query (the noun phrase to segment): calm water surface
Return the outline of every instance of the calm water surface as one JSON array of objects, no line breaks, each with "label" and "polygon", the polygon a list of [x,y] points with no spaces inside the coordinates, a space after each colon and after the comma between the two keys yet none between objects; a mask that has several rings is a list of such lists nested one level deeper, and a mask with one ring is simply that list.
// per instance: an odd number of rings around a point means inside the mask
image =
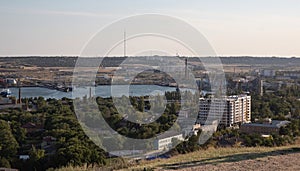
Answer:
[{"label": "calm water surface", "polygon": [[[138,96],[150,95],[163,94],[168,91],[174,91],[177,89],[174,87],[169,87],[153,85],[129,85],[131,86],[123,85],[115,85],[111,86],[107,85],[102,85],[104,86],[91,87],[92,96],[109,97],[113,95],[115,97],[119,97],[123,95]],[[64,97],[71,98],[78,97],[89,96],[90,92],[90,88],[89,87],[81,88],[77,88],[72,92],[63,92],[51,89],[44,88],[38,87],[22,87],[21,92],[22,98],[39,97],[44,97],[45,99],[50,98],[54,98],[59,99]],[[18,88],[8,88],[12,91],[12,96],[18,97]]]}]

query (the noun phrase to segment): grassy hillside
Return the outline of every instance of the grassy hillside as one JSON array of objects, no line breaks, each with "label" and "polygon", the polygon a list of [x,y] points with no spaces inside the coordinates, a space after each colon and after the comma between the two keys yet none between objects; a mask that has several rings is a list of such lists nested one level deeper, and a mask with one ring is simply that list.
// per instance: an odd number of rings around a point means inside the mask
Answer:
[{"label": "grassy hillside", "polygon": [[253,159],[260,159],[265,157],[285,155],[297,153],[300,154],[300,144],[298,141],[296,144],[287,146],[279,147],[245,147],[223,148],[210,148],[206,150],[202,150],[195,152],[187,154],[175,156],[169,159],[159,159],[151,161],[142,161],[136,166],[131,167],[126,169],[121,170],[142,170],[145,168],[150,170],[155,169],[160,169],[164,170],[169,169],[182,169],[204,165],[210,165],[208,164],[216,165],[222,163],[229,163],[243,161]]}]

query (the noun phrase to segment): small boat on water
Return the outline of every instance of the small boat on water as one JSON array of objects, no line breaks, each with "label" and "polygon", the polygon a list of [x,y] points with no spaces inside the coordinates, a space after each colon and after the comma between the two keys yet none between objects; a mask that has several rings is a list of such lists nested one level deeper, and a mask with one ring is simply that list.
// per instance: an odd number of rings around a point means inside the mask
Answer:
[{"label": "small boat on water", "polygon": [[2,89],[2,91],[0,93],[1,96],[4,97],[10,97],[11,95],[11,91],[8,89]]}]

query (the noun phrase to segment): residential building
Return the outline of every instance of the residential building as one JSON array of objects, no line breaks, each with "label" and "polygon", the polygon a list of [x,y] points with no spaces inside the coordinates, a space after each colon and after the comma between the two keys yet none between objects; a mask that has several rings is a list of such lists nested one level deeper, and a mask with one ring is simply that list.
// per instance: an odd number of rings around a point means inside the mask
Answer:
[{"label": "residential building", "polygon": [[176,140],[183,141],[184,139],[182,133],[175,132],[171,131],[167,132],[166,132],[161,135],[157,136],[157,137],[154,142],[154,146],[155,150],[167,150],[172,148],[173,146],[173,141]]},{"label": "residential building", "polygon": [[38,125],[34,123],[30,122],[28,122],[20,127],[24,128],[26,131],[26,133],[30,133],[42,131],[44,130],[42,125]]},{"label": "residential building", "polygon": [[251,96],[247,95],[234,95],[232,96],[227,96],[223,98],[200,98],[199,103],[199,111],[198,118],[197,122],[201,124],[202,125],[208,125],[217,120],[219,121],[219,124],[226,126],[232,126],[236,124],[249,123],[251,122]]},{"label": "residential building", "polygon": [[240,128],[240,132],[244,133],[253,134],[257,133],[258,134],[270,135],[271,134],[279,134],[280,128],[285,126],[291,122],[287,121],[282,121],[274,120],[270,120],[270,122],[268,123],[250,123],[242,124]]}]

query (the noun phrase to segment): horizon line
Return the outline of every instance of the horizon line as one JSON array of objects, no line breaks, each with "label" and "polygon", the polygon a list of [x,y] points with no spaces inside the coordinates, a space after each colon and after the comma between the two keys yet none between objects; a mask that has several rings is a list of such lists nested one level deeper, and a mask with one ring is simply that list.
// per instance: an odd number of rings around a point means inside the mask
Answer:
[{"label": "horizon line", "polygon": [[[20,58],[33,57],[50,57],[48,58],[55,57],[59,57],[63,58],[68,57],[78,58],[79,57],[84,57],[97,58],[100,56],[87,56],[69,55],[18,55],[9,55],[7,56],[0,56],[0,58],[15,58],[22,57]],[[220,56],[201,56],[205,58],[210,57],[231,58],[230,57],[240,58],[242,57],[257,58],[300,58],[300,56],[259,56],[243,55],[233,56],[235,55],[231,55],[225,56],[227,55],[224,55]],[[146,55],[144,55],[139,56],[125,56],[128,57],[182,57],[195,58],[199,58],[196,56],[192,56],[194,57],[188,56],[175,56],[177,55],[172,56],[154,55],[150,56]],[[121,58],[123,58],[125,57],[121,55],[115,56],[106,56],[104,57],[111,58],[117,57]]]}]

